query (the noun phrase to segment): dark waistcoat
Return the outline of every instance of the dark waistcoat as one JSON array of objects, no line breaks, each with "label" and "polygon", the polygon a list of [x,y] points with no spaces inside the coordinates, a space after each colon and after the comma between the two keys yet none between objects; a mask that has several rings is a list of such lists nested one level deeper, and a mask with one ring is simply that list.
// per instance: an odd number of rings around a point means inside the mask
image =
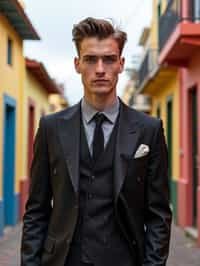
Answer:
[{"label": "dark waistcoat", "polygon": [[89,150],[85,134],[83,124],[81,128],[80,169],[79,194],[79,216],[69,254],[66,266],[76,266],[81,265],[80,262],[91,262],[96,266],[108,266],[112,265],[121,266],[133,266],[133,260],[127,243],[119,228],[115,218],[114,211],[113,178],[113,160],[114,156],[117,130],[117,122],[104,151],[96,163],[93,162]]}]

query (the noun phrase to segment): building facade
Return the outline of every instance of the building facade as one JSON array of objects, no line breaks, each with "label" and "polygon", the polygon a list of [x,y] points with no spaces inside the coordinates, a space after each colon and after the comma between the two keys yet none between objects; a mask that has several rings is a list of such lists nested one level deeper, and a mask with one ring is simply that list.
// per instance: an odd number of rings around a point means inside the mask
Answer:
[{"label": "building facade", "polygon": [[[49,96],[53,94],[59,98],[63,98],[63,91],[49,75],[46,69],[42,63],[35,60],[31,60],[23,57],[23,44],[24,40],[39,40],[39,36],[31,24],[20,3],[16,0],[1,0],[0,3],[0,95],[0,236],[2,236],[5,226],[14,226],[23,216],[25,204],[27,198],[30,179],[29,171],[32,159],[34,137],[38,127],[40,117],[51,112],[51,106],[49,102]],[[62,106],[63,108],[65,104],[61,101]]]},{"label": "building facade", "polygon": [[25,63],[23,55],[23,40],[38,40],[39,36],[31,24],[22,7],[18,1],[2,0],[0,3],[0,80],[0,159],[0,235],[3,235],[3,228],[8,225],[15,225],[19,219],[19,203],[20,199],[19,183],[21,144],[20,131],[22,109],[19,103],[23,86],[25,70]]},{"label": "building facade", "polygon": [[35,60],[31,60],[26,57],[25,62],[26,65],[23,92],[20,99],[22,108],[22,117],[21,130],[20,132],[22,137],[20,165],[20,217],[21,219],[24,213],[25,203],[27,199],[29,186],[30,182],[30,170],[32,159],[33,151],[33,147],[34,137],[38,127],[39,123],[40,117],[49,113],[50,113],[49,95],[54,94],[61,96],[61,91],[54,81],[49,75],[46,69],[42,63]]},{"label": "building facade", "polygon": [[160,20],[160,31],[159,36],[160,50],[159,63],[179,67],[179,73],[180,107],[180,147],[179,151],[180,163],[180,176],[178,184],[178,224],[183,227],[197,239],[200,246],[200,173],[199,169],[200,163],[200,133],[199,128],[200,106],[200,22],[200,2],[197,0],[173,0],[168,3],[167,7]]},{"label": "building facade", "polygon": [[167,1],[163,1],[162,7],[159,0],[153,0],[153,12],[152,21],[150,27],[144,29],[141,35],[139,44],[143,47],[143,52],[140,65],[138,69],[137,86],[137,94],[150,96],[151,100],[151,106],[149,112],[150,115],[160,118],[162,120],[168,147],[169,176],[170,196],[171,205],[172,205],[174,221],[177,222],[177,187],[179,176],[179,123],[176,123],[180,120],[179,107],[179,79],[178,68],[176,67],[160,64],[158,61],[160,53],[159,42],[159,24],[160,18],[164,12],[167,5]]}]

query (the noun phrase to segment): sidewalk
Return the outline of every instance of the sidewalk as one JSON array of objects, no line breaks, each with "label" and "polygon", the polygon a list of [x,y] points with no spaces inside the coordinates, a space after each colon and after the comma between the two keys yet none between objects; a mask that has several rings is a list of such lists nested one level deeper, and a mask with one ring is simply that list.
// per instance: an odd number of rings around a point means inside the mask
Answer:
[{"label": "sidewalk", "polygon": [[[185,236],[184,231],[179,228],[173,225],[172,236],[170,254],[167,266],[200,266],[200,248],[196,247],[194,242],[189,238]],[[14,228],[6,228],[6,232],[4,237],[0,239],[0,266],[20,266],[19,259],[19,254],[21,237],[20,234],[21,229],[21,225],[19,225]],[[110,266],[115,266],[114,264]],[[57,266],[59,265],[54,265]]]},{"label": "sidewalk", "polygon": [[4,236],[0,238],[0,266],[19,266],[19,254],[20,244],[21,238],[20,240],[21,234],[20,236],[21,229],[21,225],[17,225],[16,227],[10,227],[6,228]]},{"label": "sidewalk", "polygon": [[178,227],[174,226],[172,229],[171,245],[170,250],[170,255],[169,257],[167,266],[200,266],[200,247],[196,247],[196,243],[189,237],[186,237],[184,232],[183,231],[183,230]]}]

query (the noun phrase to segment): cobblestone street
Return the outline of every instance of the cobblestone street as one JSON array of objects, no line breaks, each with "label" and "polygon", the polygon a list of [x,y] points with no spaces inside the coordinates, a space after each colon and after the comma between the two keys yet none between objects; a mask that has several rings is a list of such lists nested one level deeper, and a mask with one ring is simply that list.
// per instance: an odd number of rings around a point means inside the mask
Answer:
[{"label": "cobblestone street", "polygon": [[[194,242],[188,237],[186,237],[182,230],[174,225],[173,229],[171,245],[170,255],[167,266],[200,266],[200,248],[197,248]],[[0,239],[0,266],[20,266],[19,259],[19,254],[21,235],[20,237],[21,225],[16,226],[18,227],[12,228],[7,228],[4,237]],[[116,265],[111,265],[114,266]]]},{"label": "cobblestone street", "polygon": [[19,266],[19,256],[20,240],[21,234],[20,236],[21,229],[21,225],[18,225],[14,228],[10,228],[12,227],[6,228],[6,230],[4,235],[1,239],[0,237],[0,266]]}]

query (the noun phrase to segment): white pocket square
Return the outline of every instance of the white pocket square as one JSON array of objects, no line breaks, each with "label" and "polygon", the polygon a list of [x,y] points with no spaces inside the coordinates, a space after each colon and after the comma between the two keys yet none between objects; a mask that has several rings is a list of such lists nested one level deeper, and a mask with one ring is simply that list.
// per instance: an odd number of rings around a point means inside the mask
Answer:
[{"label": "white pocket square", "polygon": [[135,153],[134,158],[139,158],[144,156],[148,154],[150,149],[149,150],[149,146],[145,144],[141,144],[138,148],[136,152]]}]

